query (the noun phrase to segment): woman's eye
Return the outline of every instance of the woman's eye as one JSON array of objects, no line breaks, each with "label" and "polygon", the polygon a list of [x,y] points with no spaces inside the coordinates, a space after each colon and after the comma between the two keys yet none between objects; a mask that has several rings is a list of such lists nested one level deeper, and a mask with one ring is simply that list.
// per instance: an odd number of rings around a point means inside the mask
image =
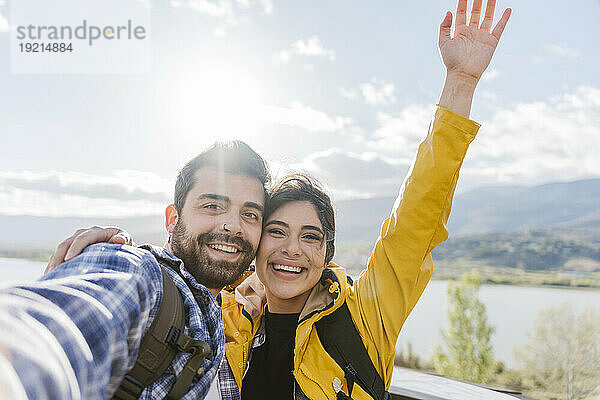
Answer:
[{"label": "woman's eye", "polygon": [[268,232],[273,235],[279,236],[283,236],[284,234],[282,230],[278,229],[269,229]]},{"label": "woman's eye", "polygon": [[312,234],[308,234],[303,236],[304,239],[310,241],[317,241],[319,242],[323,239],[320,236]]}]

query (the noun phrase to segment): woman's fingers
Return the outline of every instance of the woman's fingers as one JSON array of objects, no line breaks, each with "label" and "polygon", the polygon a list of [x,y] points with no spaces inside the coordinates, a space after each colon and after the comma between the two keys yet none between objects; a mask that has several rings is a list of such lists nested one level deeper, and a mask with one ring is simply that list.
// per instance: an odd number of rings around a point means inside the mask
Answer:
[{"label": "woman's fingers", "polygon": [[493,21],[494,12],[495,10],[496,0],[488,0],[486,4],[486,9],[483,21],[480,28],[485,30],[488,32],[491,30]]},{"label": "woman's fingers", "polygon": [[456,25],[457,27],[461,25],[466,25],[467,0],[459,0],[458,2],[456,14]]},{"label": "woman's fingers", "polygon": [[468,25],[476,28],[479,27],[479,24],[482,6],[482,0],[474,0],[473,6],[471,12],[470,20]]},{"label": "woman's fingers", "polygon": [[507,8],[498,22],[492,32],[492,35],[498,40],[500,40],[500,38],[510,17],[512,10],[509,8]]},{"label": "woman's fingers", "polygon": [[440,25],[438,44],[439,46],[443,45],[441,44],[446,41],[451,39],[452,14],[452,13],[448,10],[443,20]]}]

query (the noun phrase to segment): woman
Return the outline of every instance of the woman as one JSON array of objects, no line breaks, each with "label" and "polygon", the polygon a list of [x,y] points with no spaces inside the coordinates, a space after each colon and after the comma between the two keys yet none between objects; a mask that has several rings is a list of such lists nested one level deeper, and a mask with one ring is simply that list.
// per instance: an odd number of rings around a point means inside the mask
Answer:
[{"label": "woman", "polygon": [[265,215],[261,240],[256,258],[256,272],[239,285],[234,292],[222,292],[222,305],[226,339],[226,355],[230,369],[225,379],[235,379],[244,400],[271,398],[334,398],[371,399],[363,386],[355,384],[349,389],[345,372],[324,349],[314,324],[344,306],[348,308],[353,323],[372,362],[387,388],[391,381],[396,342],[402,325],[421,295],[431,276],[432,268],[431,250],[447,237],[446,223],[460,166],[468,146],[478,128],[477,124],[455,113],[440,107],[437,111],[428,136],[420,146],[414,165],[390,216],[384,223],[367,267],[353,285],[348,283],[345,269],[333,264],[335,225],[333,208],[329,198],[314,180],[304,175],[292,175],[279,182],[271,192]]}]

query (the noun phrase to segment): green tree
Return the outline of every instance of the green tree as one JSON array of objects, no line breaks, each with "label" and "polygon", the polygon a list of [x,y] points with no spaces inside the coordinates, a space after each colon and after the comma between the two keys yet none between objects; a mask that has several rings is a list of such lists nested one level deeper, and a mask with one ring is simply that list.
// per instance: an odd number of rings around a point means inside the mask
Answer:
[{"label": "green tree", "polygon": [[570,400],[596,398],[594,395],[600,396],[600,311],[589,308],[578,316],[568,303],[561,306],[541,310],[529,337],[527,344],[517,349],[515,353],[523,369],[531,380],[541,389],[553,393],[553,397]]},{"label": "green tree", "polygon": [[434,366],[437,372],[444,375],[481,383],[488,383],[493,376],[498,364],[493,357],[493,351],[490,341],[494,329],[488,325],[486,310],[484,305],[477,296],[480,285],[480,278],[478,274],[465,274],[460,281],[450,283],[448,287],[448,306],[447,315],[449,323],[447,329],[441,331],[444,345],[436,347],[433,359]]},{"label": "green tree", "polygon": [[401,351],[396,353],[395,358],[394,365],[418,370],[422,370],[431,371],[433,368],[431,364],[421,359],[418,355],[414,353],[413,348],[411,343],[408,343],[406,348],[401,349]]}]

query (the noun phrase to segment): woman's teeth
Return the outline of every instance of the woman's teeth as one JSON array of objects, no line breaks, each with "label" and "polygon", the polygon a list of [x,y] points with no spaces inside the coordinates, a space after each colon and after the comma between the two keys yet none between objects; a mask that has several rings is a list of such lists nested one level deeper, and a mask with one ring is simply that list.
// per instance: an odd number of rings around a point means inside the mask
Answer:
[{"label": "woman's teeth", "polygon": [[284,265],[278,264],[273,264],[273,267],[275,270],[282,271],[297,273],[301,273],[302,269],[301,267],[297,267]]},{"label": "woman's teeth", "polygon": [[236,253],[238,252],[237,248],[230,246],[223,245],[219,244],[209,244],[208,246],[213,249],[229,253]]}]

